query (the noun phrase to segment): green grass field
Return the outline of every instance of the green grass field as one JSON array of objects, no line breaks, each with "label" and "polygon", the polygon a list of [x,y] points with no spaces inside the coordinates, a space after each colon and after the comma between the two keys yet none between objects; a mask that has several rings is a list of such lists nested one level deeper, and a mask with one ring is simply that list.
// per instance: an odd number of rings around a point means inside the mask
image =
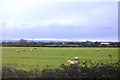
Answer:
[{"label": "green grass field", "polygon": [[[112,60],[114,61],[118,60],[118,48],[99,48],[99,51],[96,51],[97,48],[49,48],[39,47],[36,49],[34,49],[33,47],[3,47],[2,50],[2,66],[11,66],[15,67],[19,69],[23,69],[28,70],[36,68],[43,68],[47,65],[51,65],[54,69],[54,67],[58,67],[61,64],[67,64],[65,65],[69,64],[66,62],[70,59],[74,59],[75,55],[76,56],[80,57],[80,61],[91,60],[91,61],[102,62],[110,61],[110,57],[107,55],[111,54],[112,56]],[[20,50],[20,52],[16,52],[16,50]],[[30,49],[32,49],[33,48],[33,50],[34,51],[30,51]],[[25,51],[22,51],[22,49],[25,49]]]}]

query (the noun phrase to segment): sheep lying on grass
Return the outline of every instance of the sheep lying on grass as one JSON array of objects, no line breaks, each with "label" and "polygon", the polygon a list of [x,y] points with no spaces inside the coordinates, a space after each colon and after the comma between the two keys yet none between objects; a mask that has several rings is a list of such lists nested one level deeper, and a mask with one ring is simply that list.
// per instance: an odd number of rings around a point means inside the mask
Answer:
[{"label": "sheep lying on grass", "polygon": [[20,50],[16,50],[16,52],[20,52]]},{"label": "sheep lying on grass", "polygon": [[71,66],[72,65],[78,64],[78,62],[74,60],[68,60],[68,62]]}]

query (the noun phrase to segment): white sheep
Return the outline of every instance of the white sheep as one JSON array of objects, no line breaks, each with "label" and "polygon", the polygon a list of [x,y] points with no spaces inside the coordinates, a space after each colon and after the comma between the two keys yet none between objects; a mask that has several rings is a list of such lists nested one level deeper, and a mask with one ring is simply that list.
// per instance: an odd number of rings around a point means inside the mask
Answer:
[{"label": "white sheep", "polygon": [[25,49],[22,50],[25,51]]},{"label": "white sheep", "polygon": [[74,60],[68,60],[68,62],[71,66],[72,65],[78,64],[78,62]]},{"label": "white sheep", "polygon": [[16,52],[20,52],[20,50],[16,50]]},{"label": "white sheep", "polygon": [[74,57],[75,60],[79,60],[79,57]]},{"label": "white sheep", "polygon": [[30,49],[30,51],[33,51],[33,49]]},{"label": "white sheep", "polygon": [[72,60],[68,60],[68,64],[70,61]]},{"label": "white sheep", "polygon": [[96,50],[99,51],[99,49]]}]

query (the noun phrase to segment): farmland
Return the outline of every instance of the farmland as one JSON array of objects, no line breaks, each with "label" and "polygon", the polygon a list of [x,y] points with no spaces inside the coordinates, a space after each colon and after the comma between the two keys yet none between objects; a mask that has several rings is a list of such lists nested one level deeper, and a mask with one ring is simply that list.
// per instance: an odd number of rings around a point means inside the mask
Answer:
[{"label": "farmland", "polygon": [[[37,49],[34,49],[34,47],[3,47],[2,50],[2,66],[12,66],[17,68],[20,69],[28,70],[36,68],[41,68],[41,69],[46,67],[47,66],[53,67],[53,68],[57,67],[62,64],[68,65],[67,61],[70,59],[74,59],[75,55],[76,56],[80,57],[80,62],[87,60],[90,60],[94,62],[105,62],[110,61],[110,59],[109,55],[111,55],[112,61],[117,61],[118,59],[118,48],[99,48],[99,51],[95,51],[98,49],[96,48],[53,48],[45,47],[47,48],[43,47],[37,47]],[[20,52],[16,52],[16,50],[20,50]],[[33,51],[30,51],[30,49],[33,49]],[[25,49],[25,51],[22,50]]]}]

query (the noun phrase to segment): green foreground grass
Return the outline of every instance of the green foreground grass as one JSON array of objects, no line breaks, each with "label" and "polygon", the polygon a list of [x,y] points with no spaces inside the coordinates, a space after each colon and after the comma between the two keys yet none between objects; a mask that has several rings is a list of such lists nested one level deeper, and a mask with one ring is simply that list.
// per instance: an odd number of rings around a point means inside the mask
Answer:
[{"label": "green foreground grass", "polygon": [[[30,69],[40,68],[42,69],[46,67],[47,66],[51,66],[49,67],[55,68],[62,64],[68,65],[67,61],[70,59],[74,59],[75,55],[76,56],[80,57],[80,62],[91,60],[93,62],[106,62],[110,61],[110,57],[108,56],[109,54],[112,55],[111,58],[113,62],[118,60],[118,48],[99,48],[99,51],[96,51],[97,48],[51,48],[37,47],[37,49],[34,49],[34,47],[2,47],[2,64],[3,68],[5,66],[10,66],[18,68],[16,69],[32,70]],[[16,52],[16,50],[20,50],[20,52]],[[25,49],[25,51],[22,51],[22,49]],[[33,51],[30,51],[30,49],[33,49]]]}]

